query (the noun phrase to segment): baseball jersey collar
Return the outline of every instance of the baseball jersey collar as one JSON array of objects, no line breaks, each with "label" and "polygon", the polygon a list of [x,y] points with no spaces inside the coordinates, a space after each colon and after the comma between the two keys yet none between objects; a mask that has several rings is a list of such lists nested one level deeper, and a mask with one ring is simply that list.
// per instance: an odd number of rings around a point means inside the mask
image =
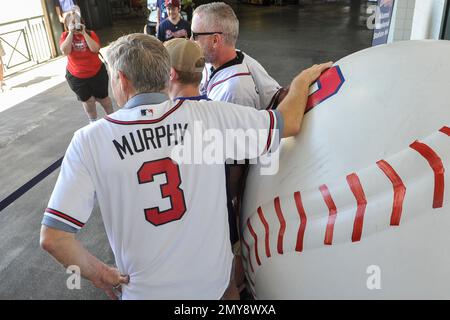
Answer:
[{"label": "baseball jersey collar", "polygon": [[244,58],[244,54],[240,51],[236,50],[236,57],[231,60],[227,62],[221,66],[219,68],[215,69],[211,66],[211,72],[210,79],[218,72],[223,69],[230,67],[234,65],[240,64],[242,63]]},{"label": "baseball jersey collar", "polygon": [[142,93],[134,96],[126,102],[126,103],[123,107],[123,109],[129,109],[144,105],[159,104],[168,100],[169,100],[169,98],[166,94],[162,93]]},{"label": "baseball jersey collar", "polygon": [[182,97],[177,97],[173,100],[194,100],[198,101],[203,100],[210,100],[208,101],[212,100],[208,98],[206,94],[202,94],[204,95],[195,96],[187,97],[180,96]]}]

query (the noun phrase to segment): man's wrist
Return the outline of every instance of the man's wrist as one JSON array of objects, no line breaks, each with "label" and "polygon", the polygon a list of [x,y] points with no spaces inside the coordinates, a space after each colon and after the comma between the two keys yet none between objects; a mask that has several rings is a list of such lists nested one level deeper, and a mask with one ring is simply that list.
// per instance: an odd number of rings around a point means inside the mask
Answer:
[{"label": "man's wrist", "polygon": [[101,288],[103,286],[104,282],[104,276],[107,272],[109,268],[108,266],[100,261],[95,261],[94,272],[91,279],[89,279],[97,288]]}]

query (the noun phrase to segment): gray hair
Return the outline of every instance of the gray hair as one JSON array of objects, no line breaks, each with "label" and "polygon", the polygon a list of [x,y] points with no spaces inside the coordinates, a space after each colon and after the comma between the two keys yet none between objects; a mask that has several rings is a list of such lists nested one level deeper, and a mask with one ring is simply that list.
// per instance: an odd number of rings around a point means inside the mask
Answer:
[{"label": "gray hair", "polygon": [[194,14],[200,15],[203,26],[207,26],[210,32],[223,32],[224,39],[227,44],[235,46],[238,37],[239,31],[239,21],[236,16],[232,8],[228,4],[221,2],[215,2],[201,5],[195,9]]},{"label": "gray hair", "polygon": [[137,93],[154,92],[160,92],[166,89],[168,86],[170,74],[170,58],[168,53],[163,44],[156,38],[152,36],[139,33],[126,35],[121,37],[111,44],[106,54],[106,58],[113,73],[112,77],[117,77],[118,71],[121,71],[131,82]]}]

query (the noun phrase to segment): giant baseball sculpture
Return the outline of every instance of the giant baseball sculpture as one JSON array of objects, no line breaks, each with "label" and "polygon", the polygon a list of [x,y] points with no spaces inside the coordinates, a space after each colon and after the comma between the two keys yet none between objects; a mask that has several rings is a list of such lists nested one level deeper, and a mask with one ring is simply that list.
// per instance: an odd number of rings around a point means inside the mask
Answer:
[{"label": "giant baseball sculpture", "polygon": [[450,41],[409,41],[366,49],[339,60],[323,75],[312,89],[301,132],[297,137],[283,140],[280,151],[280,168],[275,175],[260,176],[260,165],[254,165],[250,170],[245,191],[241,227],[246,274],[252,292],[257,299],[333,299],[450,298]]}]

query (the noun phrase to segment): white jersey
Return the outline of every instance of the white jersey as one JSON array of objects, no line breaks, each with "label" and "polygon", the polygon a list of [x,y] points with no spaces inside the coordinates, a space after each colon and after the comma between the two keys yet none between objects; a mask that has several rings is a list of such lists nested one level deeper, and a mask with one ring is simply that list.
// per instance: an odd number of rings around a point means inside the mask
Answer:
[{"label": "white jersey", "polygon": [[211,65],[207,63],[204,69],[201,87],[202,93],[206,94],[211,99],[217,101],[225,101],[235,103],[241,105],[254,107],[259,110],[266,109],[269,105],[274,95],[281,87],[256,60],[244,53],[237,52],[243,55],[242,63],[234,64],[221,69],[217,71],[211,76]]},{"label": "white jersey", "polygon": [[[84,226],[92,211],[96,194],[107,234],[118,268],[122,274],[130,275],[130,283],[123,286],[123,299],[220,299],[229,284],[233,256],[230,243],[228,222],[224,164],[201,165],[197,164],[178,163],[173,160],[174,149],[186,143],[188,135],[195,136],[194,130],[200,123],[203,130],[212,129],[223,132],[227,129],[242,128],[265,129],[266,135],[262,141],[250,139],[250,143],[257,145],[257,153],[262,154],[271,148],[275,137],[279,114],[275,111],[257,111],[249,108],[221,102],[184,100],[142,104],[143,100],[147,102],[152,94],[141,94],[132,99],[134,106],[127,105],[109,116],[79,130],[75,134],[66,152],[59,176],[44,216],[43,225],[74,232]],[[223,160],[231,156],[226,150],[223,155]]]}]

